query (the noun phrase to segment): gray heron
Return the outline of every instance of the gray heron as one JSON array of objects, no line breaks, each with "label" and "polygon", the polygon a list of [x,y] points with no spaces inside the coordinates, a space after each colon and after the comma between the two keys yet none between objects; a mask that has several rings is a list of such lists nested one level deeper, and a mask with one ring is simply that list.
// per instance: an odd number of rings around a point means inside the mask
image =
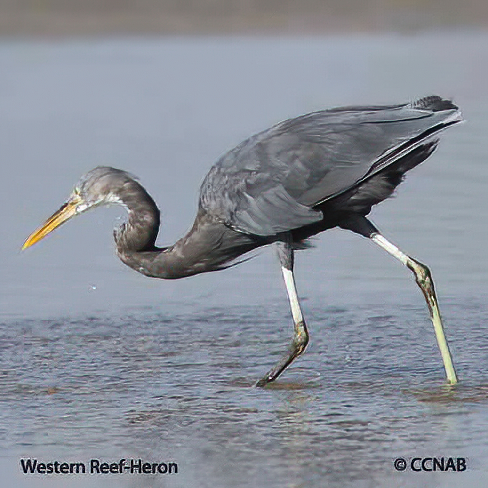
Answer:
[{"label": "gray heron", "polygon": [[449,384],[455,384],[457,380],[444,332],[431,274],[428,267],[406,254],[384,237],[367,217],[372,207],[390,196],[408,171],[427,159],[438,145],[438,132],[463,120],[459,108],[450,101],[437,96],[429,96],[409,103],[385,106],[351,106],[319,111],[284,121],[249,138],[222,156],[210,170],[201,186],[197,215],[190,231],[172,246],[162,248],[155,246],[160,224],[160,212],[154,201],[141,184],[127,172],[110,167],[97,167],[82,177],[63,206],[25,241],[23,249],[31,246],[70,218],[96,206],[119,203],[128,210],[128,220],[114,231],[116,253],[125,264],[148,277],[174,279],[227,268],[236,264],[239,257],[258,247],[272,244],[277,252],[290,304],[294,325],[293,337],[286,355],[255,384],[261,387],[275,380],[305,349],[309,341],[309,335],[300,306],[294,278],[294,250],[305,247],[307,238],[337,226],[368,238],[411,270],[426,299]]}]

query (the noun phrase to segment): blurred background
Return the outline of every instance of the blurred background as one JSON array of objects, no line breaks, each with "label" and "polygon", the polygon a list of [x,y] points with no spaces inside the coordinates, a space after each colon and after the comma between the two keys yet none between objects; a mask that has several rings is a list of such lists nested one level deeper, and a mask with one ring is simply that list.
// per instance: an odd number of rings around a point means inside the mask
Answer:
[{"label": "blurred background", "polygon": [[[163,232],[158,242],[167,246],[187,231],[194,216],[199,184],[215,159],[248,136],[277,122],[302,113],[340,105],[398,103],[434,93],[456,99],[470,124],[450,130],[433,159],[411,174],[399,191],[400,199],[391,199],[374,210],[373,219],[412,254],[429,253],[424,260],[432,263],[449,253],[449,267],[440,267],[440,286],[449,286],[466,269],[462,286],[482,292],[486,268],[481,242],[486,238],[485,226],[478,224],[475,208],[484,208],[484,193],[474,191],[483,181],[478,173],[485,156],[480,137],[485,131],[488,69],[487,50],[488,3],[481,1],[312,1],[240,0],[122,1],[0,0],[0,154],[5,176],[0,182],[3,222],[8,230],[0,244],[0,265],[4,278],[1,298],[4,313],[54,313],[95,308],[175,300],[208,290],[208,303],[266,300],[254,285],[257,269],[264,288],[282,298],[282,288],[276,279],[273,253],[259,253],[258,259],[216,277],[202,276],[169,284],[144,278],[129,270],[114,257],[111,230],[125,215],[121,209],[100,210],[78,218],[26,253],[18,253],[23,239],[62,203],[81,174],[100,164],[124,168],[139,176],[163,211]],[[385,265],[389,280],[399,276],[396,266],[372,251],[355,237],[333,231],[320,238],[320,249],[299,255],[304,278],[301,290],[305,296],[330,289],[318,270],[326,268],[330,280],[348,280],[356,297],[369,291],[363,284]],[[245,283],[250,279],[248,290],[227,285],[227,280]],[[146,290],[143,294],[132,290],[136,282]],[[356,257],[355,275],[348,273]]]},{"label": "blurred background", "polygon": [[136,2],[128,0],[0,0],[0,35],[77,36],[91,34],[156,34],[161,35],[234,34],[321,34],[342,32],[415,31],[427,29],[476,28],[488,26],[488,3],[482,0],[467,0],[462,2],[454,0],[303,0],[299,2],[292,0],[140,0]]}]

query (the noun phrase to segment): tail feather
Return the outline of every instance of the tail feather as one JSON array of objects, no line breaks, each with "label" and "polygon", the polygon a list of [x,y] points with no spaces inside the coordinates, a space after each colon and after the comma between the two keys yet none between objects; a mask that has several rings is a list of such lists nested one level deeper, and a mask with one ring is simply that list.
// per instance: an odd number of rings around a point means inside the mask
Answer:
[{"label": "tail feather", "polygon": [[450,110],[458,110],[458,107],[450,100],[444,99],[438,96],[434,95],[432,96],[428,96],[417,100],[410,103],[409,106],[414,109],[429,110],[435,112]]}]

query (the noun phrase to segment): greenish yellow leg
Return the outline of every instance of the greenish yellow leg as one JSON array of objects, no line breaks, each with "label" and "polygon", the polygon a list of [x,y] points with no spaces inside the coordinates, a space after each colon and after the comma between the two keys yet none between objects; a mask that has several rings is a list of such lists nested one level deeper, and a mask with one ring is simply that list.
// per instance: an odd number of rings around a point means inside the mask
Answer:
[{"label": "greenish yellow leg", "polygon": [[422,290],[428,306],[445,369],[448,383],[453,385],[457,383],[457,376],[453,364],[449,348],[444,332],[437,299],[430,270],[423,264],[405,254],[399,249],[385,238],[379,233],[376,232],[370,235],[371,240],[396,258],[411,270],[414,274],[418,285]]}]

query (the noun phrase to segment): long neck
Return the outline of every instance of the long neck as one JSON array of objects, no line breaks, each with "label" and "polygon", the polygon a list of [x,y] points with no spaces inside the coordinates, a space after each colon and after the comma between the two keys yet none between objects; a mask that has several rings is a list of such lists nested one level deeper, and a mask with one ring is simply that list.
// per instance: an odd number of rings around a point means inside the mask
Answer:
[{"label": "long neck", "polygon": [[218,222],[200,208],[193,225],[189,232],[172,246],[165,248],[156,248],[155,243],[160,223],[160,213],[154,201],[140,184],[132,180],[128,188],[124,188],[123,196],[117,196],[117,201],[128,209],[128,221],[115,231],[114,235],[117,247],[117,254],[126,265],[147,276],[168,279],[175,279],[222,268],[226,263],[264,243],[260,243],[243,233],[235,232]]},{"label": "long neck", "polygon": [[181,249],[184,240],[180,240],[172,246],[167,248],[157,248],[155,244],[160,225],[160,212],[153,199],[140,184],[133,180],[125,186],[123,195],[116,196],[118,202],[128,209],[128,221],[114,231],[114,237],[116,244],[116,252],[120,259],[129,267],[147,276],[172,279],[196,273],[189,269]]},{"label": "long neck", "polygon": [[123,196],[117,197],[119,202],[128,209],[128,221],[114,231],[114,237],[117,247],[117,254],[121,257],[130,254],[139,252],[155,250],[155,243],[159,229],[160,223],[160,212],[153,199],[141,185],[135,181],[131,181],[130,185],[126,185]]}]

